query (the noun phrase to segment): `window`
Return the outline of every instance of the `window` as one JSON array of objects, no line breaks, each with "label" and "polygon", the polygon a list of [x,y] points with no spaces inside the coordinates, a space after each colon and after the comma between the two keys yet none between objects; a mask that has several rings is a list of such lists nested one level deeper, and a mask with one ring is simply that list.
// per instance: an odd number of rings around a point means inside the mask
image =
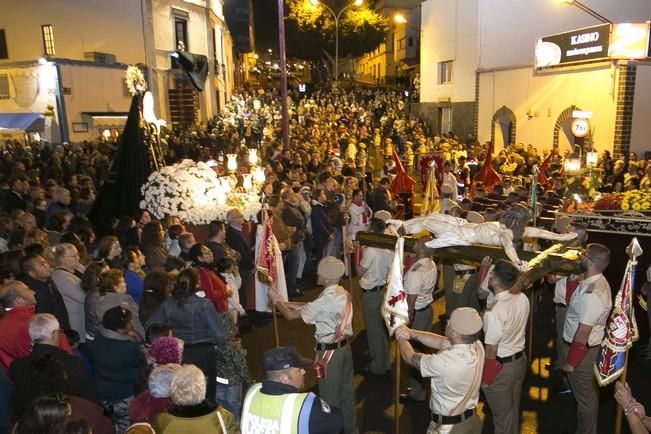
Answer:
[{"label": "window", "polygon": [[405,48],[405,38],[402,38],[398,40],[398,49],[402,49]]},{"label": "window", "polygon": [[176,48],[178,49],[180,44],[182,43],[184,48],[182,49],[185,51],[189,51],[189,48],[187,34],[187,19],[178,16],[174,18]]},{"label": "window", "polygon": [[10,98],[9,91],[9,83],[8,76],[7,74],[3,74],[1,75],[0,76],[0,99],[8,99]]},{"label": "window", "polygon": [[414,45],[414,38],[410,36],[408,39],[408,47],[413,47]]},{"label": "window", "polygon": [[8,53],[6,40],[5,31],[4,29],[0,29],[0,59],[8,59]]},{"label": "window", "polygon": [[44,53],[47,56],[55,56],[55,51],[53,33],[53,29],[52,25],[42,25],[42,37],[43,41]]},{"label": "window", "polygon": [[453,61],[448,61],[444,62],[439,62],[439,84],[449,83],[452,81],[452,77]]}]

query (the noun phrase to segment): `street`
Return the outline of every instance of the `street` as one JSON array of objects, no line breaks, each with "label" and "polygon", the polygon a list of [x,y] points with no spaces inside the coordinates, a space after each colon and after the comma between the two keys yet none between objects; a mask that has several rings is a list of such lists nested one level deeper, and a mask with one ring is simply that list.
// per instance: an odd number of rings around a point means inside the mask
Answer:
[{"label": "street", "polygon": [[[571,394],[559,394],[555,391],[560,381],[544,368],[555,356],[552,293],[541,289],[536,297],[534,320],[533,356],[522,392],[521,411],[521,434],[556,434],[573,433],[576,426],[576,405]],[[359,433],[392,433],[394,408],[393,377],[362,376],[360,373],[369,361],[363,317],[360,311],[361,293],[354,278],[353,283],[354,316],[353,323],[355,335],[352,345],[355,362],[355,383]],[[261,363],[263,352],[273,346],[273,329],[271,319],[262,325],[242,335],[243,343],[248,352],[247,358],[254,380],[259,381],[263,375]],[[628,378],[635,397],[644,405],[651,402],[651,389],[649,385],[648,366],[638,354],[637,348],[647,342],[644,335],[629,354],[629,364]],[[278,322],[281,345],[295,344],[303,356],[314,357],[313,327],[298,321],[290,322],[281,317]],[[400,404],[400,433],[424,433],[429,420],[428,403],[410,403]],[[612,385],[602,389],[599,416],[599,434],[613,434],[616,408]],[[434,318],[433,331],[439,332],[440,327],[437,319],[446,309],[442,290],[437,290],[434,295]],[[482,397],[477,410],[484,421],[483,433],[490,434],[494,433],[489,410]],[[306,377],[306,388],[318,394],[314,374],[308,370]],[[300,301],[310,301],[318,295],[320,288],[306,290]],[[401,364],[401,381],[404,392],[408,381],[406,363]],[[625,419],[623,433],[629,432]],[[347,280],[343,280],[343,286],[347,287]]]}]

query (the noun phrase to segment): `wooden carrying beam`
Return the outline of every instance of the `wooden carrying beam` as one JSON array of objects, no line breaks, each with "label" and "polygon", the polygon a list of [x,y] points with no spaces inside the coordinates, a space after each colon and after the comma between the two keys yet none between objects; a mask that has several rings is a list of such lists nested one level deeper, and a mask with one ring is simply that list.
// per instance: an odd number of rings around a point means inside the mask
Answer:
[{"label": "wooden carrying beam", "polygon": [[[524,288],[524,281],[533,282],[548,273],[556,273],[566,275],[573,273],[580,273],[579,263],[578,259],[583,250],[566,246],[562,244],[555,244],[541,252],[518,251],[518,256],[529,263],[529,269],[522,276]],[[470,246],[453,246],[428,250],[433,257],[480,263],[485,256],[489,256],[494,260],[504,259],[508,260],[503,248],[497,246],[481,245],[474,245]],[[391,235],[363,232],[359,232],[356,236],[361,245],[394,250],[397,237]],[[416,237],[405,237],[404,251],[413,253]]]}]

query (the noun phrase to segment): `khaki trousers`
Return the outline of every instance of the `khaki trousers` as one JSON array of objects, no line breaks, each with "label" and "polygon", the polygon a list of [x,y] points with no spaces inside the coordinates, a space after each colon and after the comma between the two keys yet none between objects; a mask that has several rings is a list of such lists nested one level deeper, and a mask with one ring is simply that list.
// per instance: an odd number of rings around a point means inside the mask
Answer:
[{"label": "khaki trousers", "polygon": [[[412,367],[409,370],[409,374],[410,378],[409,382],[411,390],[410,393],[410,397],[417,400],[425,400],[427,396],[427,390],[430,388],[428,384],[426,389],[423,384],[424,380],[420,374],[419,370]],[[414,319],[411,325],[412,329],[421,331],[430,332],[433,319],[433,310],[431,305],[425,309],[414,313]]]},{"label": "khaki trousers", "polygon": [[362,295],[362,299],[364,320],[366,327],[369,350],[371,360],[370,367],[370,371],[375,374],[382,375],[391,369],[391,364],[388,335],[381,312],[381,307],[383,302],[384,294],[380,289],[375,291],[364,291]]},{"label": "khaki trousers", "polygon": [[565,363],[568,348],[563,339],[563,334],[567,310],[567,306],[557,304],[555,307],[555,311],[556,339],[557,352],[559,367],[563,368],[562,367]]},{"label": "khaki trousers", "polygon": [[[579,365],[575,368],[573,372],[568,373],[568,379],[574,396],[577,403],[577,434],[596,434],[599,403],[599,390],[594,373],[594,365],[599,350],[599,346],[590,349]],[[565,348],[569,351],[569,346],[564,343]]]},{"label": "khaki trousers", "polygon": [[528,364],[526,355],[517,360],[505,363],[493,383],[484,389],[484,393],[488,404],[491,410],[496,434],[520,434],[520,429],[519,425],[520,419],[520,400],[523,382],[526,374]]},{"label": "khaki trousers", "polygon": [[456,276],[454,266],[450,264],[443,265],[443,273],[444,289],[446,305],[446,316],[449,318],[452,313],[456,308],[463,307],[471,307],[481,311],[476,289],[478,276],[478,270],[471,274],[466,281],[462,291],[454,291],[454,284]]},{"label": "khaki trousers", "polygon": [[477,414],[475,414],[471,417],[455,425],[440,425],[430,422],[426,434],[481,434],[483,425],[481,420]]},{"label": "khaki trousers", "polygon": [[[318,380],[319,396],[323,400],[330,405],[338,407],[342,411],[344,418],[344,432],[347,434],[353,434],[357,432],[356,425],[356,416],[353,383],[353,357],[350,342],[343,347],[335,349],[326,369],[326,377]],[[316,351],[319,358],[323,355],[324,351]]]}]

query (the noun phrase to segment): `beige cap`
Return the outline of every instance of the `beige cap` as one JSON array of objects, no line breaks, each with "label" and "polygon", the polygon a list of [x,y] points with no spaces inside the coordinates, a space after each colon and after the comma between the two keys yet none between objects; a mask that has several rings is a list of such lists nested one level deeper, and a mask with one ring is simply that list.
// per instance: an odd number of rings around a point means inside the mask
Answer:
[{"label": "beige cap", "polygon": [[441,187],[441,193],[444,194],[451,194],[453,193],[453,189],[452,186],[446,183],[443,183]]},{"label": "beige cap", "polygon": [[385,210],[380,210],[374,213],[374,218],[380,219],[381,220],[386,223],[388,220],[392,218],[392,216],[390,212]]},{"label": "beige cap", "polygon": [[451,315],[449,322],[450,325],[454,331],[462,335],[473,335],[479,332],[482,328],[482,320],[478,313],[475,309],[468,307],[462,307],[454,310]]},{"label": "beige cap", "polygon": [[484,217],[479,213],[475,211],[468,211],[467,214],[466,218],[467,222],[472,223],[478,224],[480,223],[484,223],[485,221]]},{"label": "beige cap", "polygon": [[318,276],[328,280],[338,280],[344,275],[345,271],[345,267],[344,263],[340,260],[332,256],[325,256],[319,263],[317,268],[317,272]]}]

